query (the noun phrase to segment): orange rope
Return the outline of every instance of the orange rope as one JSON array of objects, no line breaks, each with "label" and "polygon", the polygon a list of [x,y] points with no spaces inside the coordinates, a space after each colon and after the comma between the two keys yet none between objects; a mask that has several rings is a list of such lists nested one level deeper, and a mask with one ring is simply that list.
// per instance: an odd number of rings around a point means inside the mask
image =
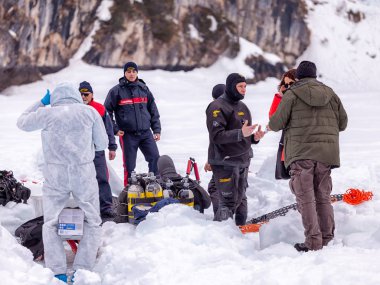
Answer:
[{"label": "orange rope", "polygon": [[343,201],[348,204],[353,205],[357,205],[362,203],[362,202],[371,200],[373,196],[373,193],[369,191],[367,192],[366,192],[363,190],[358,189],[354,188],[351,188],[347,190],[345,194],[343,194]]},{"label": "orange rope", "polygon": [[256,224],[248,224],[240,226],[239,227],[242,233],[244,234],[252,232],[259,232],[259,230],[263,223],[260,223]]}]

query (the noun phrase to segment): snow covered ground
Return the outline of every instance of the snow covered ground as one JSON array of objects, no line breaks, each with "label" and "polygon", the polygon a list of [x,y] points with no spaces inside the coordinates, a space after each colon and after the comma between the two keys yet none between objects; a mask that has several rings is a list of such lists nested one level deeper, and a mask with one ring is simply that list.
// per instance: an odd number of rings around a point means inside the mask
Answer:
[{"label": "snow covered ground", "polygon": [[[374,25],[375,16],[367,15],[366,21],[350,32],[357,35],[362,48],[372,49],[379,55],[370,61],[349,43],[343,41],[345,30],[351,23],[333,11],[343,2],[357,9],[369,11],[368,3],[372,3],[372,10],[379,14],[379,5],[374,1],[353,2],[333,0],[330,5],[316,5],[310,13],[310,25],[326,14],[330,15],[312,35],[312,45],[301,58],[314,60],[325,82],[337,91],[348,113],[349,121],[347,130],[341,134],[341,168],[333,170],[333,193],[343,193],[349,188],[360,188],[374,193],[373,200],[358,206],[352,206],[339,202],[334,204],[336,223],[336,236],[329,246],[318,252],[298,253],[293,247],[294,242],[303,242],[303,230],[299,213],[294,211],[263,226],[259,233],[242,235],[232,221],[218,223],[212,221],[212,210],[208,209],[204,216],[183,205],[171,205],[150,216],[136,228],[128,224],[106,223],[103,227],[103,242],[94,272],[78,271],[76,285],[142,285],[201,284],[208,285],[241,284],[290,285],[380,284],[380,200],[379,196],[380,176],[380,107],[374,74],[379,74],[380,43],[363,28],[379,29],[379,25]],[[0,206],[0,272],[1,284],[63,284],[53,278],[52,272],[33,262],[31,253],[17,243],[12,236],[16,227],[40,213],[38,198],[41,194],[42,178],[39,166],[42,162],[40,132],[26,133],[17,129],[16,120],[23,110],[43,96],[47,88],[53,89],[56,84],[63,81],[72,81],[75,85],[84,80],[91,82],[96,100],[103,103],[108,91],[122,75],[122,69],[107,69],[87,65],[77,58],[72,60],[69,67],[57,73],[45,76],[42,81],[9,88],[0,97],[0,169],[13,170],[17,179],[26,179],[34,197],[28,205],[9,203],[4,207]],[[211,88],[218,83],[223,83],[230,72],[248,73],[249,69],[242,63],[243,53],[261,51],[256,47],[243,40],[242,54],[235,60],[223,58],[208,69],[201,68],[190,72],[141,71],[139,76],[145,80],[155,96],[161,116],[162,138],[158,144],[160,153],[171,155],[179,172],[184,174],[188,157],[194,157],[201,168],[207,157],[208,138],[204,111],[211,99]],[[295,202],[286,182],[274,180],[274,161],[280,134],[270,133],[257,145],[253,146],[255,155],[250,168],[248,193],[249,217],[255,217]],[[254,121],[265,126],[268,120],[268,112],[278,81],[273,78],[249,87],[244,101],[250,108]],[[118,150],[116,160],[109,162],[118,176],[122,177],[122,151]],[[328,48],[316,39],[323,31],[330,42],[339,42],[339,51],[334,46]],[[137,172],[145,172],[148,168],[143,156],[138,155]],[[348,61],[356,61],[358,77],[352,77]],[[202,186],[206,187],[211,174],[201,171]],[[329,29],[334,21],[334,30]]]}]

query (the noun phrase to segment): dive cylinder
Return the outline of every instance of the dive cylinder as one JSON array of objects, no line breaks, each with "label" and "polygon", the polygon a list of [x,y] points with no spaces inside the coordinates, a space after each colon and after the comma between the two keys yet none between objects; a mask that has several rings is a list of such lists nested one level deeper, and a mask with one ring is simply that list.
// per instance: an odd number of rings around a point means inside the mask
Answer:
[{"label": "dive cylinder", "polygon": [[115,223],[124,223],[128,222],[128,189],[130,185],[126,186],[119,195],[118,199],[118,203],[116,211],[117,215],[114,220]]},{"label": "dive cylinder", "polygon": [[178,191],[177,198],[181,204],[183,204],[187,205],[191,207],[194,207],[194,196],[193,191],[188,187],[190,186],[188,180],[189,179],[185,177],[184,179],[183,177],[183,187],[182,189]]},{"label": "dive cylinder", "polygon": [[159,201],[163,199],[163,191],[161,185],[157,182],[156,177],[154,174],[155,173],[150,172],[147,178],[148,182],[145,189],[145,193],[146,201],[150,203],[152,206],[156,204]]},{"label": "dive cylinder", "polygon": [[128,204],[128,220],[130,223],[134,223],[134,217],[132,209],[133,206],[137,204],[141,204],[146,203],[146,197],[145,192],[143,188],[138,180],[138,178],[134,170],[131,174],[131,183],[128,188],[128,195],[127,193],[128,200],[127,198]]},{"label": "dive cylinder", "polygon": [[163,198],[174,198],[175,196],[175,195],[172,190],[171,188],[174,184],[168,177],[165,182],[164,180],[163,187],[164,185],[163,194]]}]

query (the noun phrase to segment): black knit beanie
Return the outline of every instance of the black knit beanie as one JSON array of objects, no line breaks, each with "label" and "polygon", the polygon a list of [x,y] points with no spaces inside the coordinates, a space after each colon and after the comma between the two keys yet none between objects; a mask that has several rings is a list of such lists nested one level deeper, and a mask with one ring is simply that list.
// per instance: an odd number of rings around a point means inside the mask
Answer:
[{"label": "black knit beanie", "polygon": [[158,174],[162,177],[173,177],[178,176],[173,160],[167,155],[161,155],[158,160],[157,162],[157,166]]},{"label": "black knit beanie", "polygon": [[225,84],[218,84],[214,86],[212,90],[212,96],[215,100],[216,99],[219,97],[225,92],[226,86]]},{"label": "black knit beanie", "polygon": [[317,76],[316,71],[317,73],[317,69],[316,66],[313,62],[309,61],[302,61],[297,68],[296,73],[296,77],[297,79],[308,78],[316,78]]},{"label": "black knit beanie", "polygon": [[132,62],[127,62],[124,66],[124,73],[130,68],[135,69],[137,73],[138,71],[138,67],[136,63]]},{"label": "black knit beanie", "polygon": [[93,93],[93,92],[92,88],[89,82],[85,81],[84,81],[80,83],[79,86],[79,90],[81,93],[84,92],[88,92]]},{"label": "black knit beanie", "polygon": [[237,73],[233,73],[229,75],[226,80],[226,89],[225,91],[228,97],[234,101],[238,101],[243,99],[245,97],[237,91],[236,86],[237,84],[242,82],[246,82],[246,81],[245,77]]}]

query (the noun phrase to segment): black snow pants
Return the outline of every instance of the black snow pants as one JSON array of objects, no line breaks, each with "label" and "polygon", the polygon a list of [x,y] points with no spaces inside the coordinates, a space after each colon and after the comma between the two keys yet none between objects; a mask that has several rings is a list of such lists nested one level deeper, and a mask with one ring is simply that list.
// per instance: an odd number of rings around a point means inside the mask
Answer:
[{"label": "black snow pants", "polygon": [[235,214],[235,221],[236,225],[243,225],[246,223],[247,215],[247,204],[246,189],[248,185],[247,179],[248,173],[248,168],[235,167],[215,165],[212,165],[213,174],[217,190],[219,194],[219,206],[214,220],[221,221],[226,220],[233,217]]}]

